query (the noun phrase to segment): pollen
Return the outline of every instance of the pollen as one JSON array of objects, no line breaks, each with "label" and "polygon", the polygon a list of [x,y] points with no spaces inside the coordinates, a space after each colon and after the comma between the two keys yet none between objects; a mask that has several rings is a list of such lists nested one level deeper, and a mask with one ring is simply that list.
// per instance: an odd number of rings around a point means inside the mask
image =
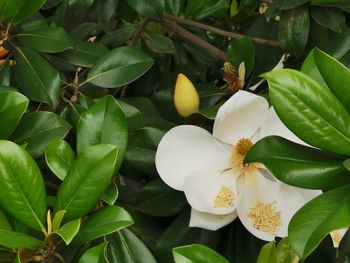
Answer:
[{"label": "pollen", "polygon": [[243,162],[246,155],[249,151],[253,145],[253,144],[250,140],[246,138],[243,138],[238,141],[238,142],[234,147],[231,155],[231,159],[233,164],[240,167],[243,167]]},{"label": "pollen", "polygon": [[224,72],[227,73],[234,75],[237,75],[237,70],[235,66],[231,63],[227,61],[226,61],[223,66]]},{"label": "pollen", "polygon": [[233,206],[235,197],[235,195],[229,187],[223,186],[222,186],[214,200],[214,207],[217,208],[227,208]]},{"label": "pollen", "polygon": [[266,232],[275,236],[279,229],[282,223],[281,218],[281,212],[277,211],[276,210],[275,206],[277,202],[275,201],[274,201],[270,203],[265,203],[258,201],[255,206],[251,208],[249,212],[248,217],[252,219],[252,223],[255,228],[264,232]]}]

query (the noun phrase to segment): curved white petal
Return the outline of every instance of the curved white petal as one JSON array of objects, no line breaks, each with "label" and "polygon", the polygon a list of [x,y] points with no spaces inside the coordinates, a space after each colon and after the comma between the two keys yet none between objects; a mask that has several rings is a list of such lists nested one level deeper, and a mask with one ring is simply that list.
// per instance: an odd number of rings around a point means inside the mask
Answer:
[{"label": "curved white petal", "polygon": [[230,159],[231,146],[229,146],[215,139],[210,133],[203,129],[196,126],[188,125],[184,125],[180,126],[177,126],[166,133],[159,143],[155,158],[155,162],[158,173],[165,183],[171,187],[178,190],[183,190],[183,186],[184,180],[188,173],[200,169],[209,169],[221,171],[231,166]]},{"label": "curved white petal", "polygon": [[250,138],[257,132],[264,120],[268,112],[268,104],[265,98],[256,95],[245,91],[239,91],[222,105],[218,111],[214,124],[213,131],[213,136],[226,143],[232,144],[236,144],[237,141],[242,138]]},{"label": "curved white petal", "polygon": [[285,138],[296,143],[301,144],[306,146],[310,146],[304,142],[296,136],[293,132],[289,130],[279,118],[276,112],[273,107],[270,107],[268,114],[264,122],[261,127],[259,134],[259,139],[261,139],[265,137],[273,135],[277,135]]},{"label": "curved white petal", "polygon": [[[304,198],[305,202],[309,202],[310,201],[319,195],[323,193],[322,192],[321,190],[315,190],[307,189],[296,187],[294,187],[297,191],[301,193]],[[288,186],[291,187],[293,186]]]},{"label": "curved white petal", "polygon": [[192,208],[189,226],[192,227],[196,227],[205,229],[215,231],[229,224],[238,217],[236,212],[224,215],[215,215],[208,213],[200,212]]},{"label": "curved white petal", "polygon": [[348,228],[345,228],[341,229],[335,230],[330,233],[332,239],[333,245],[336,248],[338,248],[340,243]]},{"label": "curved white petal", "polygon": [[[276,236],[281,237],[287,236],[288,225],[292,217],[299,208],[305,204],[305,200],[301,193],[297,191],[294,187],[290,187],[277,181],[275,182],[267,179],[256,171],[256,173],[246,174],[240,183],[239,196],[237,202],[237,211],[239,218],[248,231],[257,237],[266,241],[270,241],[274,240]],[[266,218],[272,220],[270,223]]]},{"label": "curved white petal", "polygon": [[185,180],[184,191],[189,204],[198,211],[219,215],[232,213],[236,209],[235,205],[237,197],[236,179],[237,175],[230,170],[224,172],[220,172],[212,170],[196,170],[188,175]]}]

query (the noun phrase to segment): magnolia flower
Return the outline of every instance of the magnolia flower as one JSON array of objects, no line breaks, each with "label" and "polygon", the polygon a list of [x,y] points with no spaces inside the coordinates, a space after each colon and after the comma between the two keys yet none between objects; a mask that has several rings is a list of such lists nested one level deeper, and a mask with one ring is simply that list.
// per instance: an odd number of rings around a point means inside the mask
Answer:
[{"label": "magnolia flower", "polygon": [[212,134],[200,127],[189,125],[178,126],[168,131],[159,143],[156,155],[156,167],[160,176],[166,184],[173,188],[184,192],[188,201],[192,208],[190,227],[199,227],[211,230],[216,230],[230,223],[238,216],[245,227],[258,238],[268,241],[274,240],[276,236],[283,237],[287,235],[287,229],[290,219],[298,209],[315,196],[321,192],[319,191],[300,189],[283,183],[274,178],[262,164],[255,163],[247,165],[243,164],[244,157],[256,141],[263,137],[274,134],[283,136],[288,139],[297,140],[294,134],[289,131],[278,118],[273,108],[269,108],[268,103],[264,98],[245,91],[239,91],[220,107],[215,120]]}]

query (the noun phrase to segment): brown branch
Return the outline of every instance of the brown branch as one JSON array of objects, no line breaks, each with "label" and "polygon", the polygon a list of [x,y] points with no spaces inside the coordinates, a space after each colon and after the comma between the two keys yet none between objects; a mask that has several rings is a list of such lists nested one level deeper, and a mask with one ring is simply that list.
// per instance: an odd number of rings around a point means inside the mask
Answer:
[{"label": "brown branch", "polygon": [[149,21],[146,17],[142,22],[140,26],[134,34],[128,45],[130,46],[134,46],[137,42],[147,25],[148,25]]},{"label": "brown branch", "polygon": [[184,29],[180,26],[176,24],[176,23],[169,20],[164,17],[162,21],[164,25],[174,32],[175,33],[182,38],[191,42],[195,44],[199,47],[207,51],[218,58],[223,61],[226,61],[226,54],[222,51],[194,34]]},{"label": "brown branch", "polygon": [[279,46],[279,42],[274,40],[262,39],[263,38],[252,37],[237,33],[227,31],[214,27],[195,21],[184,18],[180,18],[167,13],[163,13],[163,18],[182,24],[194,27],[224,36],[229,37],[234,39],[247,38],[251,39],[254,42],[258,44],[272,46]]}]

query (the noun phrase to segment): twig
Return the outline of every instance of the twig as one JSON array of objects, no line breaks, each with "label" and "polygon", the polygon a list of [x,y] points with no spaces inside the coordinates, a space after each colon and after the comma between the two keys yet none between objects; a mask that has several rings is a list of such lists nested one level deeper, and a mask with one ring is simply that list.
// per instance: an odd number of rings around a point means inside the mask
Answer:
[{"label": "twig", "polygon": [[134,46],[137,42],[141,35],[144,30],[149,22],[149,21],[146,17],[142,22],[140,26],[134,34],[128,45],[130,46]]},{"label": "twig", "polygon": [[274,40],[262,39],[263,38],[252,37],[245,35],[237,33],[227,31],[214,27],[195,21],[183,18],[180,18],[164,12],[163,17],[169,20],[182,24],[187,25],[218,34],[224,36],[229,37],[234,39],[247,38],[251,39],[254,42],[258,44],[272,46],[279,46],[279,42]]},{"label": "twig", "polygon": [[180,37],[193,43],[212,54],[218,58],[223,61],[226,61],[226,54],[222,51],[194,34],[184,29],[173,21],[169,20],[164,17],[162,21],[164,25],[170,29]]}]

